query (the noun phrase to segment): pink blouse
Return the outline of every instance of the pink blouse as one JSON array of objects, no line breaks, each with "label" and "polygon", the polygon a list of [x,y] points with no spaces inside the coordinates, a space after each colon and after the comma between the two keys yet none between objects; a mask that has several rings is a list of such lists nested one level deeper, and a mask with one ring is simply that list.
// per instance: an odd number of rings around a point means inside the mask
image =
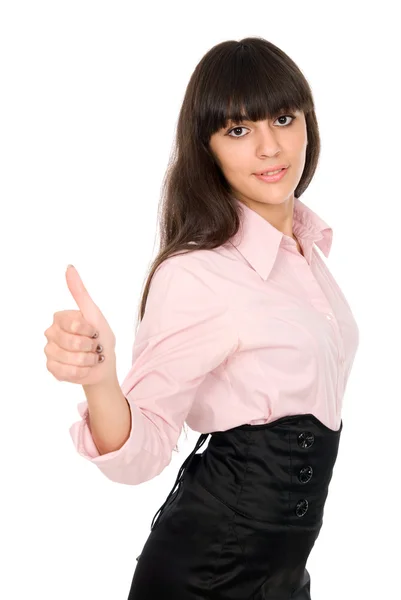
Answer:
[{"label": "pink blouse", "polygon": [[119,450],[100,456],[91,435],[86,401],[77,404],[81,419],[70,427],[70,435],[79,454],[96,465],[110,480],[131,485],[139,484],[159,475],[170,462],[184,422],[193,430],[202,433],[225,430],[244,424],[265,424],[286,415],[312,413],[325,425],[337,431],[340,425],[343,396],[359,343],[359,330],[349,305],[314,244],[328,257],[331,248],[333,231],[322,219],[299,199],[294,200],[293,230],[305,255],[299,254],[295,239],[281,232],[253,210],[243,204],[244,218],[239,232],[225,244],[213,250],[201,250],[168,258],[158,267],[151,284],[144,317],[139,325],[133,346],[132,366],[120,386],[129,403],[132,415],[132,427],[129,438]]}]

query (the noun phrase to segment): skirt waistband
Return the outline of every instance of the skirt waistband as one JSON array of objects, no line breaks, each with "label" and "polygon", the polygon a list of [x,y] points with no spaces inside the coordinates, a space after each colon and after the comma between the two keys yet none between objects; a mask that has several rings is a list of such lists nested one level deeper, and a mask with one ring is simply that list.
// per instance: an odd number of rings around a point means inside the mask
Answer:
[{"label": "skirt waistband", "polygon": [[[173,504],[183,485],[200,485],[216,498],[243,517],[285,528],[291,525],[300,528],[320,528],[329,485],[336,460],[343,423],[337,431],[330,429],[311,413],[286,416],[269,423],[256,425],[245,424],[228,430],[201,434],[193,450],[182,464],[175,483],[165,502],[154,516],[151,527],[153,529],[167,505]],[[200,454],[196,453],[210,435],[209,446]]]}]

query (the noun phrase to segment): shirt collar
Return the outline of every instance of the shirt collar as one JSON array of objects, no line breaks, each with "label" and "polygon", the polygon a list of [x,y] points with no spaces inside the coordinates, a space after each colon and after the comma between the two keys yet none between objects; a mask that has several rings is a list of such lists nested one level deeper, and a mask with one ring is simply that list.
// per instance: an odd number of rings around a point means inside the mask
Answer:
[{"label": "shirt collar", "polygon": [[[236,199],[243,209],[243,217],[238,233],[229,240],[259,274],[263,279],[267,279],[274,264],[280,245],[297,245],[295,240],[281,232],[255,211]],[[306,261],[311,264],[312,247],[315,242],[327,258],[331,250],[333,231],[329,225],[299,199],[294,196],[293,230],[302,248]]]}]

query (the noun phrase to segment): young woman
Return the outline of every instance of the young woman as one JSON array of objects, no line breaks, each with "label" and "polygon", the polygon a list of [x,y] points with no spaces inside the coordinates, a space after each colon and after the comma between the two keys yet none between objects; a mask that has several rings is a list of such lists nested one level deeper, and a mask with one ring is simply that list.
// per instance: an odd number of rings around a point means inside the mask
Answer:
[{"label": "young woman", "polygon": [[[87,402],[79,407],[82,419],[70,428],[77,450],[113,480],[135,486],[156,476],[168,465],[185,422],[201,436],[182,466],[173,489],[151,523],[151,531],[136,564],[128,599],[221,600],[310,600],[310,577],[305,565],[322,526],[324,507],[340,442],[342,401],[358,345],[358,328],[346,299],[316,248],[328,257],[332,242],[332,228],[300,199],[312,179],[318,164],[320,140],[311,89],[299,68],[281,49],[259,37],[218,43],[201,59],[190,79],[179,116],[175,153],[166,175],[161,217],[161,249],[148,276],[140,309],[140,322],[134,343],[132,367],[121,387],[130,412],[129,435],[114,452],[101,452],[92,439]],[[210,436],[209,443],[202,453],[196,452]]]}]

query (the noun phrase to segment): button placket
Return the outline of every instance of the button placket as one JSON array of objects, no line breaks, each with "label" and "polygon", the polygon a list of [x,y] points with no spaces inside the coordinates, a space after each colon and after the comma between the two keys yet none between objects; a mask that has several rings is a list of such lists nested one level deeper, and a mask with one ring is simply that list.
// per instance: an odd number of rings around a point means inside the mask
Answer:
[{"label": "button placket", "polygon": [[[314,444],[315,438],[313,433],[308,431],[302,431],[298,436],[297,441],[300,448],[304,449],[308,449]],[[299,481],[303,484],[308,483],[313,475],[313,471],[312,466],[308,465],[300,469],[298,476]],[[309,506],[309,501],[305,498],[300,500],[299,500],[295,508],[295,514],[300,518],[304,516],[308,510]]]}]

